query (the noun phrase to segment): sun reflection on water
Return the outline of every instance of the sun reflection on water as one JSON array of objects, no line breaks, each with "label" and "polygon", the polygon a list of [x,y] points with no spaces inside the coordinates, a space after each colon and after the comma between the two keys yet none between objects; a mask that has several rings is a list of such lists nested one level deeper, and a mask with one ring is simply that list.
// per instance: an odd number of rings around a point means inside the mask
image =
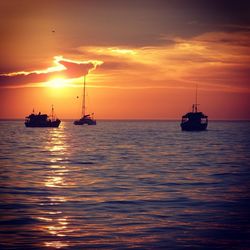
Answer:
[{"label": "sun reflection on water", "polygon": [[49,130],[48,139],[45,148],[49,155],[48,160],[50,164],[47,167],[45,176],[43,181],[44,185],[48,191],[47,201],[39,204],[43,207],[42,211],[42,216],[36,217],[42,224],[40,228],[46,235],[50,235],[49,240],[48,238],[44,240],[43,244],[45,247],[58,249],[70,246],[69,242],[64,240],[63,237],[66,237],[72,231],[68,228],[69,224],[69,220],[62,208],[62,204],[68,201],[68,199],[63,190],[65,189],[70,182],[68,178],[68,172],[70,171],[66,165],[65,167],[64,161],[67,161],[67,157],[69,153],[66,141],[66,138],[63,127],[62,128]]},{"label": "sun reflection on water", "polygon": [[59,155],[61,156],[67,154],[67,151],[68,147],[66,142],[65,144],[66,136],[64,129],[63,123],[60,128],[61,129],[52,129],[48,131],[48,139],[45,149],[51,152],[52,156]]},{"label": "sun reflection on water", "polygon": [[69,245],[68,243],[59,241],[53,241],[51,242],[46,242],[43,244],[47,247],[51,247],[50,248],[52,247],[58,249],[65,247],[68,247]]},{"label": "sun reflection on water", "polygon": [[45,186],[48,187],[63,187],[61,186],[65,185],[64,178],[59,176],[50,176],[46,179],[48,180],[45,180]]}]

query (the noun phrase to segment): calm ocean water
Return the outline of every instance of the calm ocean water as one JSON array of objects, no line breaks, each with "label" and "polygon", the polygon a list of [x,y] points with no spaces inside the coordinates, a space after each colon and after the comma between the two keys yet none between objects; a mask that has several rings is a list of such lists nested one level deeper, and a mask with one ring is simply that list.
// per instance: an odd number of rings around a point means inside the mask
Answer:
[{"label": "calm ocean water", "polygon": [[1,226],[0,233],[0,249],[180,249],[249,249],[250,245],[249,213],[250,209],[250,122],[210,122],[208,132],[181,132],[178,122],[122,122],[100,121],[97,126],[75,126],[70,122],[63,122],[59,128],[25,128],[22,121],[0,121],[0,186],[1,190],[0,217]]}]

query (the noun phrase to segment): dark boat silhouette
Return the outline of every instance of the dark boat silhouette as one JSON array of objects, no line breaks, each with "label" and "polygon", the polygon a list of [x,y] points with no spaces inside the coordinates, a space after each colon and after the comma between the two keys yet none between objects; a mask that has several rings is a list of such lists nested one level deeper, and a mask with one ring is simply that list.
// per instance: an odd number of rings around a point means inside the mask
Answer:
[{"label": "dark boat silhouette", "polygon": [[92,125],[96,125],[96,121],[93,119],[94,118],[90,116],[90,114],[86,115],[84,115],[81,119],[74,121],[74,124],[77,125],[85,125],[83,124]]},{"label": "dark boat silhouette", "polygon": [[92,114],[85,114],[86,110],[85,101],[86,88],[86,84],[85,80],[86,76],[84,76],[83,92],[82,109],[82,116],[79,120],[75,120],[74,123],[74,125],[96,125],[96,121],[93,116],[93,112]]},{"label": "dark boat silhouette", "polygon": [[189,112],[182,116],[182,120],[180,125],[183,131],[203,131],[207,129],[208,123],[208,116],[202,113],[203,112],[198,112],[197,95],[197,87],[196,89],[196,100],[195,104],[193,104],[192,108],[192,112]]},{"label": "dark boat silhouette", "polygon": [[28,127],[59,127],[61,120],[55,118],[54,113],[54,109],[52,104],[52,109],[51,120],[47,114],[41,114],[40,112],[37,114],[34,113],[34,112],[25,118],[25,126]]}]

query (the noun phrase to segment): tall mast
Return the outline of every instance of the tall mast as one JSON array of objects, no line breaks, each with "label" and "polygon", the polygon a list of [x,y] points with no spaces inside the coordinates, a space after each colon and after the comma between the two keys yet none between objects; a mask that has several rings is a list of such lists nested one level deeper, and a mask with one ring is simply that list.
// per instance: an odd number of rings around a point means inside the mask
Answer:
[{"label": "tall mast", "polygon": [[197,94],[197,88],[198,88],[196,83],[195,99],[195,102],[192,106],[192,110],[193,114],[195,112],[197,112],[198,108],[197,97],[198,99]]},{"label": "tall mast", "polygon": [[197,98],[197,88],[198,88],[196,83],[196,89],[195,102],[195,112],[197,112],[197,105],[198,107]]},{"label": "tall mast", "polygon": [[84,76],[84,81],[83,90],[83,94],[82,107],[82,116],[85,116],[85,77],[87,76]]},{"label": "tall mast", "polygon": [[53,121],[54,119],[54,108],[52,103],[52,107],[51,111],[52,115],[51,113],[52,119]]}]

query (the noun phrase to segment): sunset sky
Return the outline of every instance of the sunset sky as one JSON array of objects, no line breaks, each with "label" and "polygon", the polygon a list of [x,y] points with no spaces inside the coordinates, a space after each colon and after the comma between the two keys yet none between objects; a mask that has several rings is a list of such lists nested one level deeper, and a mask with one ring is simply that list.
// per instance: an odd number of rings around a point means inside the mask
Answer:
[{"label": "sunset sky", "polygon": [[83,76],[87,74],[87,111],[95,113],[95,119],[179,119],[185,113],[190,111],[195,97],[195,87],[198,86],[198,97],[199,109],[209,116],[209,119],[250,119],[250,1],[244,0],[106,0],[40,0],[0,0],[0,35],[0,118],[23,118],[34,110],[49,113],[53,103],[58,118],[79,118],[81,110],[81,100],[82,90]]}]

